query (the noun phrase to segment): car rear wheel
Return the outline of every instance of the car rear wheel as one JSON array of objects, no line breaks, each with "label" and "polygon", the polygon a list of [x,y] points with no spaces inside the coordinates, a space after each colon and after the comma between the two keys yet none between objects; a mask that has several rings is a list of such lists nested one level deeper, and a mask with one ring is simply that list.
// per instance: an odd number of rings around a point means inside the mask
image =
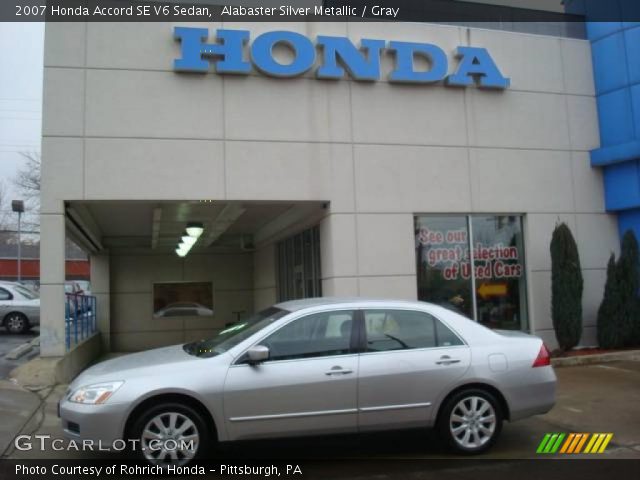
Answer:
[{"label": "car rear wheel", "polygon": [[197,411],[188,406],[174,403],[163,403],[155,406],[148,410],[134,425],[132,431],[132,438],[137,440],[135,456],[154,465],[186,465],[193,460],[201,457],[208,447],[211,438],[206,423]]},{"label": "car rear wheel", "polygon": [[7,315],[4,320],[4,325],[9,333],[18,334],[27,332],[29,329],[29,322],[27,318],[24,314],[18,312],[14,312]]},{"label": "car rear wheel", "polygon": [[447,400],[439,417],[438,431],[452,449],[460,453],[473,454],[484,452],[494,444],[502,429],[502,414],[499,403],[493,395],[486,391],[479,389],[468,389],[457,393]]}]

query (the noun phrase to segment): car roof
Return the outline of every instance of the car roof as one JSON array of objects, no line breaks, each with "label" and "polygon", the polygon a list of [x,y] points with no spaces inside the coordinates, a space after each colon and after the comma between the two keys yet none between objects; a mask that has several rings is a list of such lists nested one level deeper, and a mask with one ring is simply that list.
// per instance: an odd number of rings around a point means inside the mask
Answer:
[{"label": "car roof", "polygon": [[360,306],[374,306],[381,305],[388,306],[401,305],[419,307],[425,308],[426,302],[392,299],[357,297],[317,297],[287,301],[276,304],[275,307],[290,311],[296,311],[314,307],[348,305],[352,306],[356,304]]}]

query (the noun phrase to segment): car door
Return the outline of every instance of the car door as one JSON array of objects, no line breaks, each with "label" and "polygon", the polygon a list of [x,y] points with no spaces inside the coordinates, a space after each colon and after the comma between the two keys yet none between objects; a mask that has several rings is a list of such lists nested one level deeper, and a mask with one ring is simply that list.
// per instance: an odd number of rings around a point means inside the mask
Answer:
[{"label": "car door", "polygon": [[429,425],[434,406],[441,393],[447,389],[466,372],[470,363],[470,351],[461,339],[434,316],[422,311],[395,309],[372,309],[362,311],[361,320],[364,332],[364,347],[360,357],[358,394],[359,402],[359,430],[368,430],[425,426]]},{"label": "car door", "polygon": [[242,356],[229,368],[225,382],[224,397],[224,411],[228,435],[231,440],[239,439],[357,431],[357,385],[358,355],[354,348],[355,340],[353,333],[354,312],[345,310],[315,313],[293,320],[256,344],[269,347],[270,359],[257,365],[249,365]]},{"label": "car door", "polygon": [[11,309],[13,296],[7,289],[0,287],[0,324],[6,314],[10,312]]}]

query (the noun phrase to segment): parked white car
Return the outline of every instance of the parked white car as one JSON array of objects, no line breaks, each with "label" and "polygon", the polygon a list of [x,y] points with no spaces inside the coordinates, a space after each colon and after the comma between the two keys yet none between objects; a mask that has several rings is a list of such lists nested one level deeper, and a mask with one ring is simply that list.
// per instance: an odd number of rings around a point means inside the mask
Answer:
[{"label": "parked white car", "polygon": [[3,326],[11,333],[23,333],[27,331],[32,327],[40,324],[40,299],[37,293],[18,283],[14,282],[0,282],[0,318]]}]

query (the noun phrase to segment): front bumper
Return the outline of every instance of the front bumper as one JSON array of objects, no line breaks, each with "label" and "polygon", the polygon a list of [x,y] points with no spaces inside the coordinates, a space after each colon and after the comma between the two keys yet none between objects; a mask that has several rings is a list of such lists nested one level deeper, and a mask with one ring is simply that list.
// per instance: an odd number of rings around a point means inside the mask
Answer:
[{"label": "front bumper", "polygon": [[128,404],[120,403],[97,405],[87,405],[71,402],[63,397],[58,406],[58,411],[64,434],[67,438],[75,440],[89,440],[106,449],[112,447],[115,440],[123,440],[124,428],[128,412]]}]

